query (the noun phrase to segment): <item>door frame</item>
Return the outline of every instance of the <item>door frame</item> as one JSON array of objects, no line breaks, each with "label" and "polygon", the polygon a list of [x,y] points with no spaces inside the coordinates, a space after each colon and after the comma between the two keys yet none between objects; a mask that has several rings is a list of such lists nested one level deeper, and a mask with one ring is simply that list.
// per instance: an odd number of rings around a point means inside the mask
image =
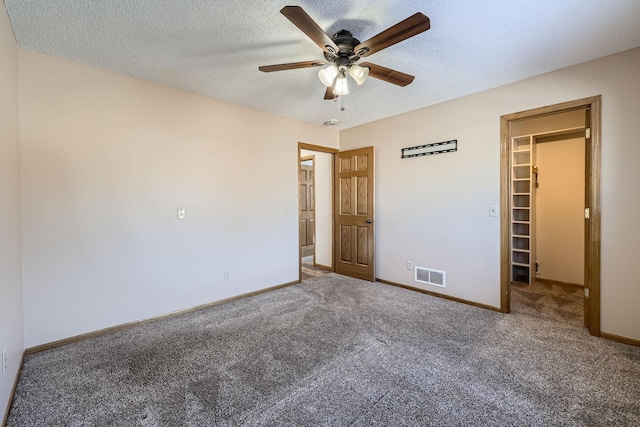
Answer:
[{"label": "door frame", "polygon": [[[331,265],[330,271],[335,272],[335,244],[334,240],[335,224],[334,196],[335,176],[335,154],[339,152],[339,149],[299,142],[298,141],[297,160],[298,182],[298,190],[300,186],[301,165],[300,161],[302,157],[301,152],[303,150],[313,151],[323,153],[327,153],[331,155],[331,180],[330,207],[331,211],[330,215],[331,219],[331,239]],[[300,227],[299,225],[301,214],[299,199],[299,194],[298,197],[298,220],[296,225],[298,234],[298,255],[299,275],[298,280],[302,283],[302,263],[300,242]],[[314,198],[315,196],[315,188],[314,190]]]},{"label": "door frame", "polygon": [[512,122],[551,115],[559,113],[588,108],[590,112],[590,139],[586,139],[585,164],[585,208],[590,208],[590,218],[585,221],[585,284],[585,295],[588,291],[586,305],[588,317],[586,325],[591,335],[600,336],[600,295],[601,199],[601,95],[590,97],[514,113],[501,116],[500,132],[501,137],[500,196],[501,211],[500,220],[501,298],[501,312],[510,313],[510,249],[509,216],[511,209],[511,201],[509,196],[511,147],[509,142],[510,138],[510,126]]}]

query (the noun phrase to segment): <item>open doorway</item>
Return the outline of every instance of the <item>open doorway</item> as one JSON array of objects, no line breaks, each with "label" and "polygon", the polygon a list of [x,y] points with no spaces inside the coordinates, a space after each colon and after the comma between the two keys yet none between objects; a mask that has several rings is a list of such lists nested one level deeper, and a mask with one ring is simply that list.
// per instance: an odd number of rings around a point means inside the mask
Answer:
[{"label": "open doorway", "polygon": [[300,251],[300,280],[302,281],[334,271],[333,260],[334,256],[333,239],[333,193],[334,155],[338,150],[309,144],[299,143],[298,151],[299,175],[299,229]]},{"label": "open doorway", "polygon": [[[502,117],[501,192],[501,307],[503,312],[510,312],[513,304],[520,310],[529,310],[538,315],[556,316],[556,320],[576,321],[572,316],[579,316],[592,335],[600,335],[600,252],[600,197],[599,192],[600,166],[600,97],[595,97],[513,114]],[[545,314],[544,298],[551,304]]]},{"label": "open doorway", "polygon": [[512,155],[511,160],[511,275],[511,311],[575,326],[583,325],[584,314],[584,226],[585,186],[585,108],[571,111],[517,121],[511,124],[510,135]]}]

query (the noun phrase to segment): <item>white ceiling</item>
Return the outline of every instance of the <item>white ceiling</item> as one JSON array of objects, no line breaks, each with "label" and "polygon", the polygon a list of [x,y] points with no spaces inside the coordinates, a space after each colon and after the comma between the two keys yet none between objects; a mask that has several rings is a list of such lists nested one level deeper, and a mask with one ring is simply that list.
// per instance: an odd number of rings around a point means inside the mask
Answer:
[{"label": "white ceiling", "polygon": [[[329,1],[323,0],[268,1],[261,0],[5,0],[18,43],[22,47],[295,119],[317,124],[333,119],[340,120],[337,129],[343,129],[423,107],[640,46],[640,0],[396,0]],[[347,29],[362,42],[418,11],[431,18],[431,30],[367,57],[367,61],[414,75],[416,81],[404,88],[371,78],[358,88],[351,80],[350,93],[336,102],[323,100],[325,88],[318,79],[318,67],[262,74],[257,66],[322,59],[322,51],[278,11],[285,5],[299,5],[331,36],[340,29]],[[346,110],[339,111],[342,99]]]}]

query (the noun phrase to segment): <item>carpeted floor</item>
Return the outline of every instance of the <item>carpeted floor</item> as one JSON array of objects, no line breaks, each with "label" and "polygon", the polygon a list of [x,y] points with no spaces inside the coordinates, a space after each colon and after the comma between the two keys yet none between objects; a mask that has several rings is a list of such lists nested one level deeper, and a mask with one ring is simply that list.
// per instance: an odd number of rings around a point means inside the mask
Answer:
[{"label": "carpeted floor", "polygon": [[26,357],[10,415],[9,426],[174,426],[248,425],[287,426],[315,425],[338,426],[404,425],[463,426],[476,425],[499,426],[640,426],[640,349],[589,336],[583,328],[518,313],[506,315],[394,287],[330,274],[301,284]]},{"label": "carpeted floor", "polygon": [[530,285],[511,284],[511,312],[525,314],[543,319],[556,321],[577,326],[583,325],[583,319],[584,313],[583,300],[584,288],[548,283],[535,282]]}]

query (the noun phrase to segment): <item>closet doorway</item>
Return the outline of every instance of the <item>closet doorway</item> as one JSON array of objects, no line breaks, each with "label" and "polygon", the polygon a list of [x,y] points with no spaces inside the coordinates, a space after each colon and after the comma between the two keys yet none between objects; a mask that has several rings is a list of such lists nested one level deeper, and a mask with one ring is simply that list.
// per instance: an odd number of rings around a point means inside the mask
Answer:
[{"label": "closet doorway", "polygon": [[600,160],[600,96],[513,114],[502,117],[501,140],[501,307],[503,312],[510,312],[513,304],[520,310],[530,310],[532,314],[573,322],[582,320],[592,335],[600,335],[600,293],[599,260],[600,208],[599,198]]}]

